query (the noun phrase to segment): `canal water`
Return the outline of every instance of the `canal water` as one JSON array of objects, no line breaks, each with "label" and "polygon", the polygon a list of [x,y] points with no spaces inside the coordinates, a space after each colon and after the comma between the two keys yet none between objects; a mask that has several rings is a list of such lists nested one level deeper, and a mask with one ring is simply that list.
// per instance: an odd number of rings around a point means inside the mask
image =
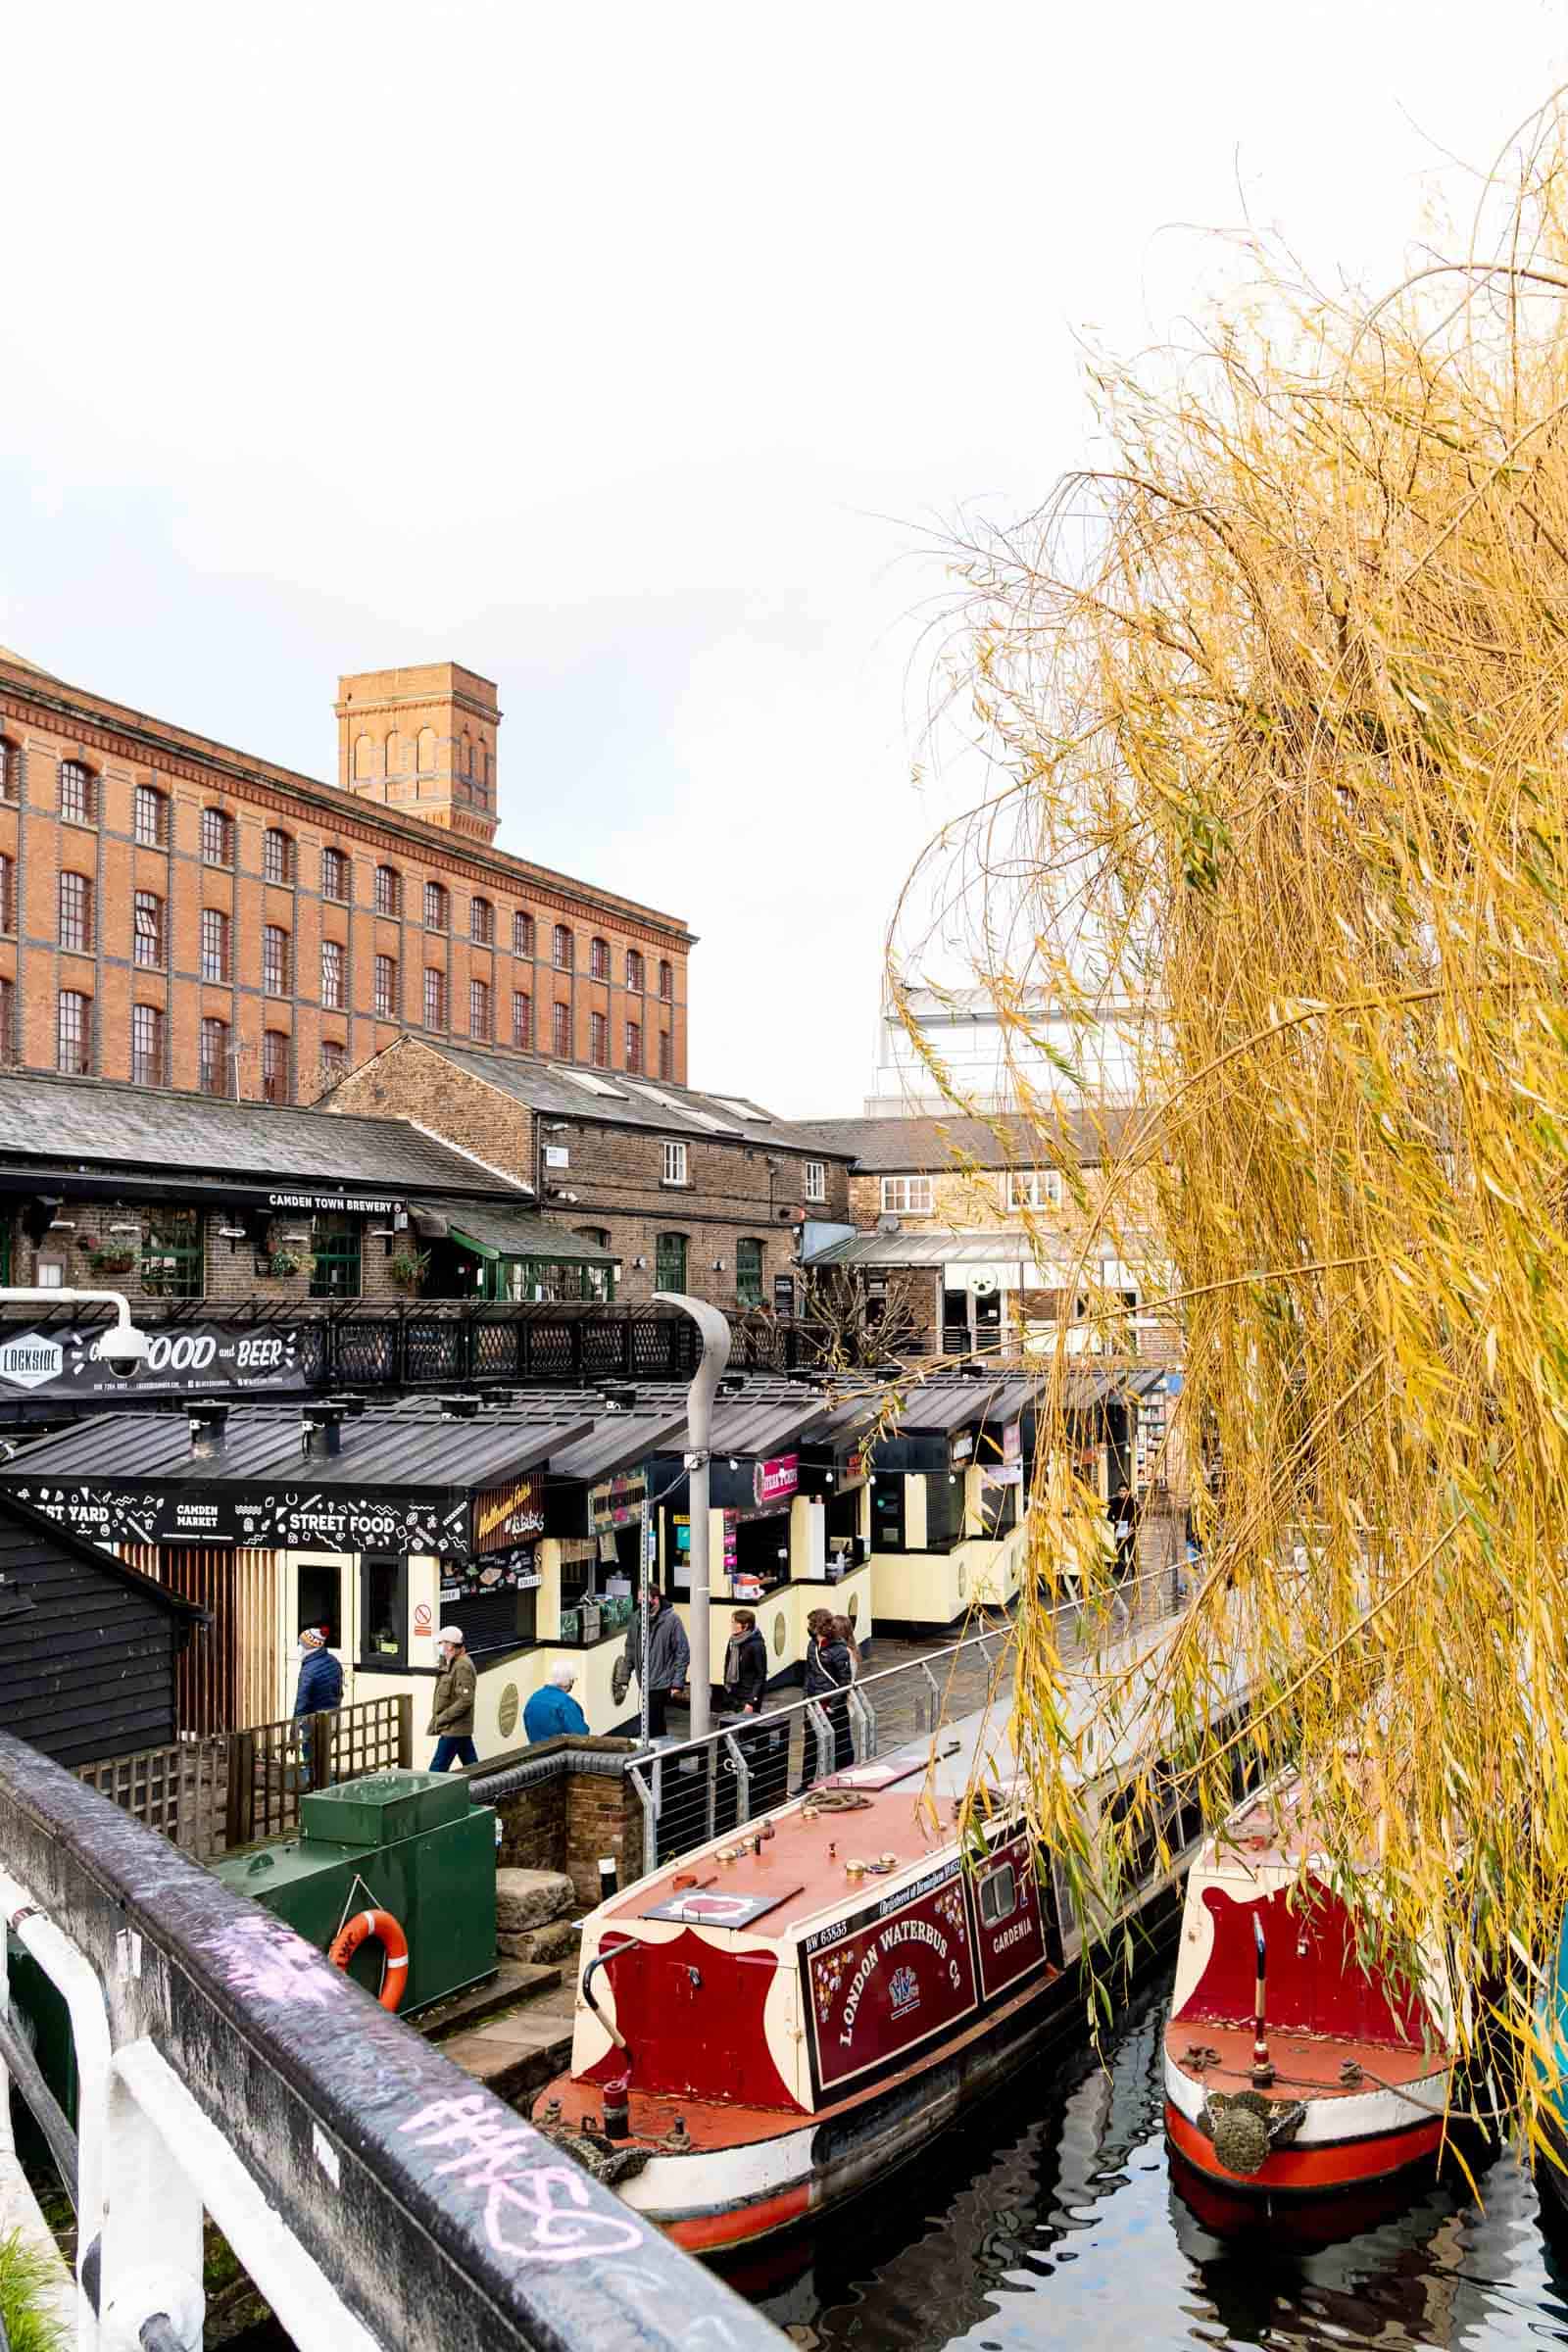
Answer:
[{"label": "canal water", "polygon": [[1542,2230],[1534,2189],[1509,2157],[1476,2158],[1480,2205],[1459,2175],[1360,2209],[1339,2208],[1333,2239],[1259,2223],[1233,2234],[1234,2213],[1198,2215],[1172,2184],[1162,2139],[1159,2045],[1164,2000],[1152,1992],[1130,2010],[1100,2065],[1083,2053],[1039,2059],[966,2125],[820,2230],[811,2245],[732,2275],[733,2282],[805,2348],[855,2347],[857,2352],[1015,2352],[1054,2345],[1082,2352],[1141,2352],[1158,2346],[1380,2347],[1463,2347],[1465,2352],[1568,2342],[1568,2247],[1559,2253]]}]

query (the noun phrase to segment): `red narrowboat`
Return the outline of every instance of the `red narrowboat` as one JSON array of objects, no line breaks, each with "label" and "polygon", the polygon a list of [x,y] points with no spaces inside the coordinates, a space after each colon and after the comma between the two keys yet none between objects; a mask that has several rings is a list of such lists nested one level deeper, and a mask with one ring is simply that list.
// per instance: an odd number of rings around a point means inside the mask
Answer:
[{"label": "red narrowboat", "polygon": [[[1440,1952],[1423,1953],[1417,1986],[1400,1985],[1359,1957],[1353,1910],[1329,1881],[1299,1784],[1292,1779],[1250,1800],[1202,1847],[1190,1872],[1164,2057],[1166,2130],[1171,2149],[1211,2185],[1253,2196],[1310,2197],[1366,2187],[1435,2156],[1442,2143],[1454,2059],[1451,1998]],[[1300,1888],[1303,1872],[1313,1882],[1310,1898]]]},{"label": "red narrowboat", "polygon": [[[1040,1870],[1019,1811],[1005,1801],[1016,1768],[992,1720],[976,1715],[948,1728],[934,1765],[929,1740],[838,1773],[797,1801],[706,1845],[609,1900],[585,1922],[571,2070],[539,2094],[534,2120],[588,2154],[615,2152],[611,2173],[625,2200],[689,2248],[713,2254],[765,2241],[881,2178],[1007,2075],[1064,2018],[1082,2016],[1078,1934],[1053,1869]],[[1163,1867],[1154,1855],[1114,1917],[1141,1921],[1150,1954],[1175,1930],[1185,1853],[1176,1849]],[[960,1853],[955,1819],[978,1761],[999,1799],[980,1854]],[[1138,1743],[1131,1739],[1081,1795],[1092,1821],[1124,1783]]]}]

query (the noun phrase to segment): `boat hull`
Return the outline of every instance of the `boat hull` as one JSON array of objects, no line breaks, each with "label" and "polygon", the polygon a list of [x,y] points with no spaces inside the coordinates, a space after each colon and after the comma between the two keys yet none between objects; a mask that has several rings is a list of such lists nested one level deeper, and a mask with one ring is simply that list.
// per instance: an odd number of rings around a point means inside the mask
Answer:
[{"label": "boat hull", "polygon": [[[1040,1978],[987,2019],[959,2047],[939,2053],[883,2087],[828,2113],[801,2118],[774,2136],[737,2144],[733,2139],[676,2154],[655,2153],[641,2172],[617,2184],[622,2199],[690,2251],[718,2258],[774,2240],[878,2183],[995,2089],[1054,2036],[1082,2019],[1086,1987],[1083,1971],[1075,1965]],[[1155,1897],[1139,1918],[1140,1975],[1167,1953],[1180,1919],[1179,1895],[1173,1886]]]},{"label": "boat hull", "polygon": [[1312,2198],[1364,2188],[1436,2158],[1442,2145],[1446,2076],[1436,2076],[1413,2087],[1424,2106],[1437,2106],[1437,2114],[1412,2115],[1410,2104],[1392,2093],[1373,2092],[1359,2098],[1307,2102],[1306,2116],[1295,2141],[1272,2152],[1255,2174],[1235,2174],[1220,2163],[1212,2140],[1196,2120],[1203,2101],[1202,2089],[1167,2064],[1166,2133],[1170,2146],[1187,2166],[1233,2196]]}]

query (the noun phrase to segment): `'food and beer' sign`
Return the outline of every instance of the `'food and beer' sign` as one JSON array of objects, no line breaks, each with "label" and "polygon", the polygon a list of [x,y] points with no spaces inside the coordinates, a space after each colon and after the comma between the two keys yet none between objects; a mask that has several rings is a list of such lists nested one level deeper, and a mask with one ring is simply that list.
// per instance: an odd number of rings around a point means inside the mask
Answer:
[{"label": "'food and beer' sign", "polygon": [[[319,1377],[322,1343],[320,1332],[288,1326],[239,1330],[209,1322],[193,1322],[150,1333],[148,1350],[133,1392],[137,1398],[197,1391],[204,1395],[299,1392]],[[6,1336],[0,1340],[0,1393],[9,1390],[81,1396],[112,1396],[123,1401],[128,1385],[110,1371],[99,1350],[108,1329],[103,1325],[66,1326]]]}]

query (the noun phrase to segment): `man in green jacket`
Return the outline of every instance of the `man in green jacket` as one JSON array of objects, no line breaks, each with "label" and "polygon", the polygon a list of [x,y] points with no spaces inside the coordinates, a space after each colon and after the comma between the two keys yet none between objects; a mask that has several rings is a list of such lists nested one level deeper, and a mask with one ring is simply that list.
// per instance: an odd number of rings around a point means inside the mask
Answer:
[{"label": "man in green jacket", "polygon": [[432,1709],[427,1731],[438,1739],[430,1770],[445,1773],[455,1761],[470,1767],[479,1760],[472,1737],[476,1690],[475,1669],[466,1652],[463,1631],[453,1624],[440,1628],[437,1643],[441,1664],[435,1683]]}]

